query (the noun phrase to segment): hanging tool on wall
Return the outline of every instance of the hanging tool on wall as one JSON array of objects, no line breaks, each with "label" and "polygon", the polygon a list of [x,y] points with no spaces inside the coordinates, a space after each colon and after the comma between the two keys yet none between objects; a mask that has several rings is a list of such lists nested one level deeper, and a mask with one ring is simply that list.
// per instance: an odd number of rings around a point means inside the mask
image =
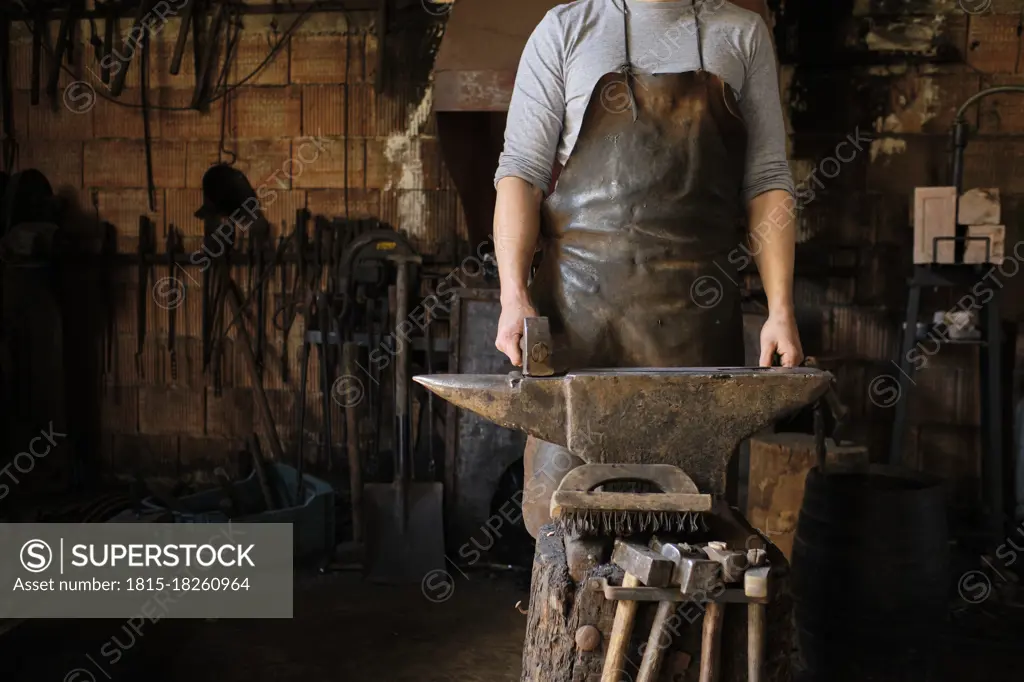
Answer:
[{"label": "hanging tool on wall", "polygon": [[147,320],[147,310],[149,294],[149,275],[152,268],[152,259],[156,253],[155,243],[156,237],[154,224],[146,215],[139,216],[138,241],[138,273],[136,333],[137,334],[136,369],[140,377],[143,377],[142,357],[144,350]]},{"label": "hanging tool on wall", "polygon": [[250,266],[250,295],[255,297],[256,312],[255,327],[255,347],[254,352],[258,370],[261,376],[265,367],[264,354],[266,342],[266,319],[265,300],[266,282],[269,272],[265,267],[266,251],[270,239],[269,224],[264,220],[256,220],[250,229],[249,242]]},{"label": "hanging tool on wall", "polygon": [[193,17],[198,0],[185,0],[185,5],[181,11],[180,29],[176,41],[169,69],[170,75],[178,75],[179,73],[190,28],[194,26]]},{"label": "hanging tool on wall", "polygon": [[168,278],[171,288],[167,295],[168,328],[167,345],[170,360],[171,380],[177,382],[176,329],[177,308],[184,300],[184,285],[177,277],[175,271],[175,258],[177,254],[184,252],[183,245],[183,239],[179,231],[174,225],[170,225],[168,229],[165,242]]},{"label": "hanging tool on wall", "polygon": [[[110,83],[110,94],[114,97],[119,97],[122,93],[125,86],[127,74],[133,57],[148,32],[148,28],[145,22],[157,0],[141,0],[139,5],[130,31],[124,42],[124,46],[128,51],[127,55],[117,55],[120,57]],[[133,43],[127,46],[129,42]]]},{"label": "hanging tool on wall", "polygon": [[144,143],[149,210],[153,212],[157,211],[156,198],[156,189],[153,170],[152,145],[152,134],[150,122],[150,109],[148,101],[149,75],[149,38],[148,31],[145,31],[141,37],[140,52],[140,96],[144,130]]},{"label": "hanging tool on wall", "polygon": [[[104,299],[105,333],[103,359],[104,375],[110,379],[114,377],[115,372],[114,359],[114,348],[116,336],[116,294],[112,274],[115,268],[115,262],[117,251],[116,227],[108,222],[103,222],[102,227],[103,236],[101,249],[104,260],[104,266],[100,273],[101,283]],[[98,220],[99,213],[95,192],[93,198]]]},{"label": "hanging tool on wall", "polygon": [[[281,258],[278,265],[280,300],[280,306],[276,309],[274,321],[276,326],[278,313],[287,314],[285,310],[288,298],[288,273],[286,252],[290,240],[285,237],[287,224],[282,220],[281,231],[278,242],[277,252]],[[288,384],[289,380],[288,346],[287,342],[291,324],[291,319],[287,319],[284,324],[278,327],[281,332],[281,344],[282,354],[281,373],[282,383]]]},{"label": "hanging tool on wall", "polygon": [[53,106],[57,107],[60,74],[62,69],[62,62],[66,57],[68,65],[73,65],[74,61],[73,49],[75,42],[75,31],[78,21],[77,17],[79,12],[85,8],[80,0],[69,4],[59,24],[56,46],[49,63],[49,70],[47,80],[47,94]]},{"label": "hanging tool on wall", "polygon": [[208,111],[211,79],[217,60],[219,36],[224,25],[228,11],[226,5],[218,3],[214,11],[208,31],[204,31],[202,39],[202,46],[196,71],[196,82],[190,107],[204,112]]}]

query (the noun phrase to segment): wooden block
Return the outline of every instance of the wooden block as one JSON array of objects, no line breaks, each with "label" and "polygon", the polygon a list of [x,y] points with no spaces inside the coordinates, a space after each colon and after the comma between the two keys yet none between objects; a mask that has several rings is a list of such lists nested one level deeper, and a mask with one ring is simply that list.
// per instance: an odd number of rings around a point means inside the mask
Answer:
[{"label": "wooden block", "polygon": [[[760,529],[789,559],[792,553],[793,541],[804,493],[804,487],[807,474],[817,463],[814,436],[807,434],[781,433],[756,436],[750,439],[750,462],[747,518],[754,527]],[[867,465],[869,460],[867,448],[860,446],[839,446],[830,440],[826,442],[827,464]]]},{"label": "wooden block", "polygon": [[999,225],[970,225],[967,229],[969,238],[984,238],[989,241],[981,241],[969,240],[965,246],[964,263],[983,263],[1002,264],[1005,257],[1005,226]]},{"label": "wooden block", "polygon": [[934,240],[939,237],[954,237],[956,229],[956,189],[952,187],[917,187],[914,194],[914,264],[935,263],[953,263],[954,243],[950,241],[941,241],[936,244]]},{"label": "wooden block", "polygon": [[971,189],[961,195],[959,205],[958,222],[962,225],[999,225],[1001,221],[1000,195],[998,188],[987,188],[983,189]]}]

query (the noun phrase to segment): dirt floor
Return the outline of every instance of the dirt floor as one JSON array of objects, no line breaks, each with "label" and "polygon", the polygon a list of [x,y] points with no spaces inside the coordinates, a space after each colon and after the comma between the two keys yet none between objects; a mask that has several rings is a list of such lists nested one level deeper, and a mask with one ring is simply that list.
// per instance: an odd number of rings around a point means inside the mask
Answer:
[{"label": "dirt floor", "polygon": [[149,682],[434,682],[518,682],[526,616],[516,610],[516,601],[528,599],[528,578],[513,575],[455,574],[453,582],[423,591],[419,585],[402,588],[369,585],[353,573],[300,576],[296,586],[294,620],[163,621],[141,625],[138,636],[121,621],[32,621],[0,638],[0,680],[14,682],[115,682],[134,680]]},{"label": "dirt floor", "polygon": [[[124,620],[30,621],[0,636],[0,682],[519,682],[526,616],[517,611],[516,602],[528,600],[528,576],[524,573],[475,572],[464,576],[453,569],[453,582],[435,581],[425,589],[418,585],[401,588],[366,584],[358,573],[301,574],[297,577],[293,620],[163,620],[142,624],[136,634]],[[930,646],[911,674],[854,676],[854,682],[1020,682],[1024,677],[1024,612],[999,613],[982,604],[963,606],[952,614],[955,632]]]}]

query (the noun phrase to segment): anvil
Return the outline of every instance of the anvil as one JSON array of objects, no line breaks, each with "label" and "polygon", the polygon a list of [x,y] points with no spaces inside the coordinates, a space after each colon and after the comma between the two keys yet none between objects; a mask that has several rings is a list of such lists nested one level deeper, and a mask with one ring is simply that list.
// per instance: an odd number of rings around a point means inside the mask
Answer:
[{"label": "anvil", "polygon": [[834,379],[830,373],[812,368],[636,368],[575,371],[555,377],[525,377],[516,372],[506,375],[455,374],[418,376],[413,379],[443,399],[501,425],[565,447],[588,464],[602,463],[674,464],[691,477],[702,493],[724,495],[727,464],[741,441],[781,418],[817,401],[825,395]]}]

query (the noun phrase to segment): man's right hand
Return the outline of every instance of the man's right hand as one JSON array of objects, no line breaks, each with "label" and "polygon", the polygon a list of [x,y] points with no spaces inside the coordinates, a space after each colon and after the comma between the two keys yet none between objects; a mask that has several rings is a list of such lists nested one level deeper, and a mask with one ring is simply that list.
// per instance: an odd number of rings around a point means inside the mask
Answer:
[{"label": "man's right hand", "polygon": [[514,366],[518,367],[522,365],[520,342],[524,329],[524,318],[529,317],[537,317],[538,313],[525,295],[508,301],[502,301],[502,306],[495,344],[496,348],[505,354]]}]

